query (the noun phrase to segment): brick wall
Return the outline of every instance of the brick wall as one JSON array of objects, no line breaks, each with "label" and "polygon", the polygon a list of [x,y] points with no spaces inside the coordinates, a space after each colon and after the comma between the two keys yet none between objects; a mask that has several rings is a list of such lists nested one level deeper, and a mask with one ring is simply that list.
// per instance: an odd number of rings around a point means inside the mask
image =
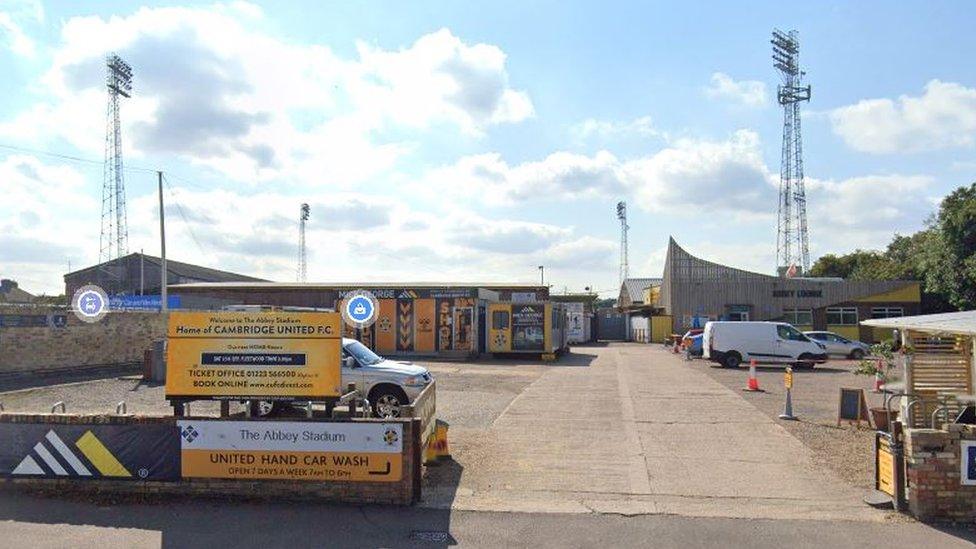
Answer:
[{"label": "brick wall", "polygon": [[[20,327],[0,328],[0,374],[48,370],[71,369],[139,362],[143,361],[143,351],[151,346],[152,340],[164,337],[166,329],[166,317],[160,313],[138,312],[126,312],[110,313],[97,323],[86,323],[77,318],[72,312],[61,310],[57,314],[67,314],[68,325],[64,328],[42,327]],[[45,314],[52,311],[40,310],[35,311],[18,310],[15,314]]]},{"label": "brick wall", "polygon": [[[0,478],[0,485],[51,492],[132,494],[151,495],[212,495],[242,497],[250,499],[319,500],[361,504],[366,503],[397,505],[410,505],[420,500],[422,466],[419,443],[420,419],[399,420],[354,420],[383,423],[400,422],[403,426],[402,474],[399,482],[377,482],[264,480],[186,479],[175,482],[127,480],[54,478]],[[87,424],[175,424],[176,418],[168,416],[127,416],[60,414],[26,414],[0,413],[0,423]],[[208,417],[202,419],[213,420],[217,418]],[[0,439],[0,451],[3,443]]]},{"label": "brick wall", "polygon": [[931,429],[907,429],[905,439],[905,454],[907,465],[908,496],[909,510],[916,517],[922,520],[948,520],[971,521],[976,519],[976,486],[963,486],[960,481],[961,440],[976,440],[976,426],[964,425],[949,425],[947,431]]}]

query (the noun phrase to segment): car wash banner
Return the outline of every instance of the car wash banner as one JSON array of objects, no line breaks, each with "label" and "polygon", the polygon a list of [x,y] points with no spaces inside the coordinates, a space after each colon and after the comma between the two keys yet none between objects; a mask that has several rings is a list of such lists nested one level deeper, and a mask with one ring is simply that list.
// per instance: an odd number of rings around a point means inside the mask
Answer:
[{"label": "car wash banner", "polygon": [[125,425],[97,424],[76,425],[45,423],[0,423],[0,476],[11,478],[40,477],[55,478],[172,481],[180,479],[180,450],[178,430],[173,424],[129,424]]},{"label": "car wash banner", "polygon": [[341,395],[341,315],[331,312],[173,312],[169,317],[166,398],[215,399],[240,400],[254,398],[273,400],[318,400]]},{"label": "car wash banner", "polygon": [[182,474],[183,478],[270,479],[329,481],[394,482],[402,479],[403,426],[399,423],[306,422],[298,421],[219,421],[182,420],[177,423],[180,429]]},{"label": "car wash banner", "polygon": [[545,347],[545,304],[524,304],[512,303],[512,351],[542,351]]}]

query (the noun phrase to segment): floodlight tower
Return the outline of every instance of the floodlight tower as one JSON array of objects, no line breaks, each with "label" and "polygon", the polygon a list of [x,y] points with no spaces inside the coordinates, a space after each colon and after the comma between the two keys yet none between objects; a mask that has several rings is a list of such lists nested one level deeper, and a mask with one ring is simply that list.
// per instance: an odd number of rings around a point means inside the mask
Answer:
[{"label": "floodlight tower", "polygon": [[310,215],[310,206],[306,203],[302,203],[300,210],[299,241],[299,248],[298,269],[297,278],[299,282],[306,282],[307,270],[306,237],[305,239],[306,229],[306,224]]},{"label": "floodlight tower", "polygon": [[625,201],[621,201],[616,204],[617,217],[621,224],[620,257],[619,276],[621,285],[627,279],[629,274],[628,253],[628,237],[627,237],[629,226],[627,223],[627,210]]},{"label": "floodlight tower", "polygon": [[777,270],[780,275],[790,272],[807,272],[810,267],[801,131],[800,103],[811,99],[811,87],[801,85],[805,72],[799,69],[799,45],[797,33],[794,29],[786,33],[774,28],[772,35],[772,40],[774,67],[778,70],[782,83],[778,86],[778,103],[783,106],[784,117],[778,209],[777,248]]},{"label": "floodlight tower", "polygon": [[120,124],[120,109],[119,96],[129,98],[132,90],[132,68],[115,53],[106,57],[107,69],[106,83],[108,92],[107,125],[104,162],[99,263],[107,262],[119,258],[128,253],[127,242],[127,221],[123,169],[122,144]]}]

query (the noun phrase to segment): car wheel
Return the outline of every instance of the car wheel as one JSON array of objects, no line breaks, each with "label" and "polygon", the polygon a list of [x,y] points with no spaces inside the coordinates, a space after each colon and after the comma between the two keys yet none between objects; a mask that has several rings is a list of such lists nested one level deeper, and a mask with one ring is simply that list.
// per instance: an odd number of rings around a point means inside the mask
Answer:
[{"label": "car wheel", "polygon": [[799,357],[799,362],[795,363],[794,367],[798,369],[813,369],[815,364],[815,363],[808,354],[803,354]]},{"label": "car wheel", "polygon": [[730,352],[725,355],[723,362],[723,366],[727,368],[738,368],[742,360],[738,353],[734,352]]},{"label": "car wheel", "polygon": [[860,360],[864,358],[865,354],[865,352],[861,349],[854,349],[849,355],[851,359],[856,360]]},{"label": "car wheel", "polygon": [[405,394],[399,388],[381,388],[374,392],[370,398],[372,408],[374,416],[385,419],[396,418],[401,417],[401,408],[409,403]]},{"label": "car wheel", "polygon": [[268,417],[276,414],[281,410],[281,406],[276,402],[264,400],[252,400],[247,403],[250,410],[250,415],[253,417]]}]

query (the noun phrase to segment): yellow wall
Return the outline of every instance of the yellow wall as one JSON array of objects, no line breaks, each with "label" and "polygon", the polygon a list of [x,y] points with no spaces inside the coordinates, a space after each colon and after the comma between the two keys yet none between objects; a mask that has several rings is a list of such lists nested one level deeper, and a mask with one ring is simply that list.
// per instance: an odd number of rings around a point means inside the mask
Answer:
[{"label": "yellow wall", "polygon": [[644,290],[643,295],[643,301],[645,305],[655,305],[658,303],[660,295],[660,286],[650,286]]},{"label": "yellow wall", "polygon": [[672,317],[669,315],[662,315],[660,316],[653,316],[650,318],[651,330],[651,342],[658,343],[663,343],[671,333],[672,329]]},{"label": "yellow wall", "polygon": [[856,301],[865,303],[874,302],[920,302],[920,283],[911,283],[901,288],[888,292],[873,295],[858,299]]},{"label": "yellow wall", "polygon": [[826,327],[826,331],[831,331],[848,339],[856,341],[860,339],[860,331],[858,326],[838,325],[828,325]]},{"label": "yellow wall", "polygon": [[[488,347],[489,351],[494,353],[505,352],[510,352],[512,343],[511,338],[511,304],[507,303],[490,303],[488,309],[487,316],[488,333],[489,331]],[[509,321],[508,328],[503,330],[494,329],[493,318],[494,311],[506,311],[509,315]]]}]

